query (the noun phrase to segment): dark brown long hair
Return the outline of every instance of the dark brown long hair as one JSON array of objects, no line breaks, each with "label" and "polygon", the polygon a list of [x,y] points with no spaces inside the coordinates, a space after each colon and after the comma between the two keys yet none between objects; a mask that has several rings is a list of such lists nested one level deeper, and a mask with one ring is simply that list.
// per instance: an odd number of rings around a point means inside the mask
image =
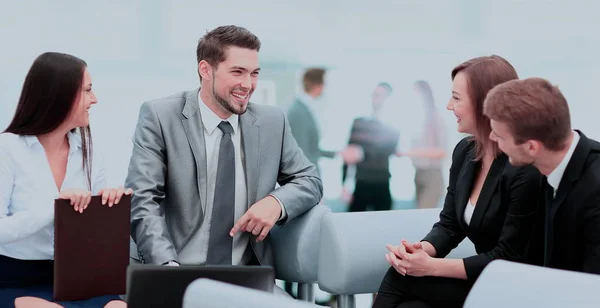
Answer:
[{"label": "dark brown long hair", "polygon": [[451,75],[453,81],[458,73],[464,73],[468,83],[468,94],[474,106],[477,131],[475,135],[476,147],[476,160],[480,160],[485,156],[486,152],[491,150],[492,157],[496,157],[500,152],[497,144],[491,140],[489,136],[491,132],[490,120],[483,112],[484,101],[488,92],[496,86],[510,80],[518,79],[517,73],[513,66],[505,59],[496,55],[473,58],[460,64],[453,69]]},{"label": "dark brown long hair", "polygon": [[[87,66],[86,62],[74,56],[66,54],[53,52],[46,52],[36,58],[31,67],[25,79],[15,114],[11,122],[4,132],[11,133],[18,135],[35,136],[50,133],[59,127],[67,118],[71,110],[76,104],[80,96],[84,73]],[[82,143],[82,163],[88,187],[91,191],[92,140],[90,126],[78,128]]]}]

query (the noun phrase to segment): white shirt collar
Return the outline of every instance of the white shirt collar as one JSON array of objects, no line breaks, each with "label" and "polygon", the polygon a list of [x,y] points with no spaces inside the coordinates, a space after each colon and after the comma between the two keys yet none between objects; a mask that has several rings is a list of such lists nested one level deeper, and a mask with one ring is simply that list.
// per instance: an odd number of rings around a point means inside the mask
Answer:
[{"label": "white shirt collar", "polygon": [[580,138],[579,134],[574,131],[573,134],[573,138],[570,146],[567,152],[562,160],[556,168],[547,176],[547,180],[549,184],[553,187],[555,192],[558,188],[567,166],[572,156]]},{"label": "white shirt collar", "polygon": [[301,102],[305,104],[310,106],[311,108],[316,102],[316,100],[311,96],[306,93],[302,93],[299,98]]},{"label": "white shirt collar", "polygon": [[298,97],[299,101],[307,107],[312,114],[316,116],[318,114],[316,113],[317,107],[317,100],[311,96],[306,93],[303,93]]},{"label": "white shirt collar", "polygon": [[235,134],[237,134],[239,125],[239,115],[233,114],[228,118],[224,120],[215,114],[203,101],[200,96],[200,93],[198,93],[198,98],[200,111],[203,124],[209,135],[213,133],[214,131],[222,121],[228,121],[232,126]]},{"label": "white shirt collar", "polygon": [[[80,148],[81,148],[82,144],[81,136],[79,132],[79,129],[78,129],[74,131],[70,131],[67,135],[68,140],[69,144],[69,154],[71,154],[75,152]],[[34,144],[41,144],[38,139],[37,136],[31,135],[27,135],[22,137],[24,138],[24,139],[27,145],[27,146],[31,148]]]}]

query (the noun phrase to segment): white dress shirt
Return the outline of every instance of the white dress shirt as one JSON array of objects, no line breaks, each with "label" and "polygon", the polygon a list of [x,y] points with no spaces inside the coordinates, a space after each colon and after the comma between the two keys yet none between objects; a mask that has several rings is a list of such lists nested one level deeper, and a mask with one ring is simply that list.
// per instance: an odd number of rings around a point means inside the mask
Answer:
[{"label": "white dress shirt", "polygon": [[[53,259],[54,253],[54,201],[59,195],[45,152],[37,137],[33,136],[21,136],[3,132],[0,136],[0,254],[6,256],[18,259],[35,260],[46,260]],[[60,191],[70,188],[87,189],[82,163],[81,136],[77,133],[68,133],[69,151],[65,177]],[[92,190],[95,194],[106,185],[106,176],[101,156],[95,151],[92,155]]]},{"label": "white dress shirt", "polygon": [[549,184],[553,187],[554,192],[554,196],[556,196],[556,192],[558,188],[569,162],[580,139],[579,134],[575,131],[573,131],[573,138],[569,148],[567,152],[562,160],[556,168],[547,176],[547,180]]},{"label": "white dress shirt", "polygon": [[[203,124],[203,129],[207,162],[207,179],[206,204],[202,204],[204,219],[200,228],[192,237],[190,241],[180,253],[179,257],[182,264],[202,264],[206,263],[212,215],[213,203],[215,189],[219,151],[219,147],[223,134],[217,126],[223,121],[229,122],[233,129],[232,140],[235,153],[235,195],[234,224],[244,215],[248,208],[247,191],[244,163],[244,154],[241,142],[241,133],[239,123],[239,116],[234,114],[224,120],[217,116],[202,100],[198,94],[199,107]],[[247,264],[249,260],[249,255],[245,255],[251,234],[241,230],[233,237],[232,260],[232,265]],[[282,211],[282,219],[285,214],[283,206],[279,200]]]},{"label": "white dress shirt", "polygon": [[469,225],[473,215],[475,207],[471,202],[470,199],[469,199],[465,208],[464,215],[464,219],[466,224]]}]

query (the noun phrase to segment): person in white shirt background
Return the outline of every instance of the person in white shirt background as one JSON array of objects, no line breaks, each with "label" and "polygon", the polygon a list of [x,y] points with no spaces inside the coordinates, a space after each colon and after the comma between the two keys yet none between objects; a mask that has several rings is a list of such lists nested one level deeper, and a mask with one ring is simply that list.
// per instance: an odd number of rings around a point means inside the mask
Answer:
[{"label": "person in white shirt background", "polygon": [[323,107],[318,105],[324,103],[319,100],[324,91],[326,70],[322,68],[308,68],[304,74],[303,79],[303,84],[304,92],[296,98],[288,110],[287,115],[294,138],[305,155],[317,168],[320,174],[319,165],[319,159],[323,157],[328,158],[334,158],[338,153],[334,151],[325,151],[320,148],[320,142],[323,131],[319,114],[315,109]]},{"label": "person in white shirt background", "polygon": [[93,149],[89,121],[89,109],[98,102],[92,90],[92,81],[86,62],[72,55],[48,52],[39,56],[34,62],[27,75],[13,120],[0,136],[0,274],[0,307],[35,307],[127,307],[118,296],[104,296],[76,302],[52,303],[53,260],[54,250],[54,199],[69,199],[74,210],[82,213],[87,207],[93,195],[102,195],[103,204],[111,207],[118,204],[124,194],[132,194],[132,189],[116,188],[106,188],[106,175],[100,154]]}]

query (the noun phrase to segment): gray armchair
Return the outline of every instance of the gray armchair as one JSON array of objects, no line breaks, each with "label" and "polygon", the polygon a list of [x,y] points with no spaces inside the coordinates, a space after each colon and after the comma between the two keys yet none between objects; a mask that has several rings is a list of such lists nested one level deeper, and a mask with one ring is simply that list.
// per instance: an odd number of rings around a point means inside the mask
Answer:
[{"label": "gray armchair", "polygon": [[271,232],[271,238],[274,250],[274,268],[277,278],[285,281],[298,283],[298,297],[303,300],[314,302],[313,284],[317,283],[318,275],[318,254],[320,246],[321,226],[321,222],[324,215],[331,213],[330,209],[322,205],[317,205],[310,211],[281,227],[275,226]]},{"label": "gray armchair", "polygon": [[[408,210],[344,213],[329,213],[324,216],[322,221],[318,273],[318,284],[321,290],[337,295],[338,308],[355,307],[354,294],[376,293],[389,265],[383,256],[387,253],[386,244],[399,244],[401,239],[412,241],[419,241],[428,233],[434,223],[438,221],[440,209],[426,209],[422,210]],[[473,245],[469,240],[465,240],[449,254],[449,258],[461,258],[476,254]]]}]

